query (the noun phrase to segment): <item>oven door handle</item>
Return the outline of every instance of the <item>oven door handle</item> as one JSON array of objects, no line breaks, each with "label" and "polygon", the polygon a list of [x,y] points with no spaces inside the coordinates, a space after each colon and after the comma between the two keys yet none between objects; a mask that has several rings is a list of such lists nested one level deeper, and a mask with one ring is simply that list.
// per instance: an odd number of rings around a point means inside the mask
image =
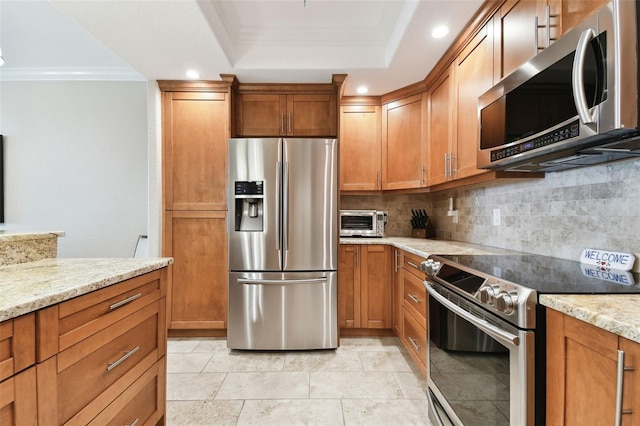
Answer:
[{"label": "oven door handle", "polygon": [[436,291],[427,283],[426,287],[429,294],[431,296],[445,307],[472,324],[496,340],[503,345],[518,346],[520,342],[520,338],[499,328],[488,322],[472,315],[463,309],[451,302]]}]

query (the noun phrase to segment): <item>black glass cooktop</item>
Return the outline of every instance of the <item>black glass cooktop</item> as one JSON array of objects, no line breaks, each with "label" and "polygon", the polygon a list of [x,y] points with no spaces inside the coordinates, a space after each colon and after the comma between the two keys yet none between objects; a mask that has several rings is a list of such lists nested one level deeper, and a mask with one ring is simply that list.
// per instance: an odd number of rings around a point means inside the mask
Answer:
[{"label": "black glass cooktop", "polygon": [[[503,279],[535,290],[540,294],[577,294],[640,293],[640,274],[636,273],[613,270],[599,269],[595,266],[585,265],[578,262],[531,254],[524,255],[442,255],[438,256],[488,275]],[[471,283],[474,279],[462,279]]]}]

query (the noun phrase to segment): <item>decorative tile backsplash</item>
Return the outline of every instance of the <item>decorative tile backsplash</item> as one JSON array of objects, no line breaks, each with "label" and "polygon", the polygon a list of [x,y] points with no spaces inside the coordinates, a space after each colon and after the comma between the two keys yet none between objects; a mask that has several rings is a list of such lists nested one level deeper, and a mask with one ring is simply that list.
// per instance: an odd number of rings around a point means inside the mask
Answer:
[{"label": "decorative tile backsplash", "polygon": [[[411,228],[409,222],[411,208],[424,208],[432,219],[439,239],[468,242],[579,261],[582,250],[586,248],[605,249],[635,254],[637,260],[633,270],[640,273],[640,158],[548,174],[543,179],[511,180],[432,193],[370,196],[341,196],[341,208],[372,208],[389,211],[389,223],[386,236],[410,236]],[[449,197],[453,197],[455,209],[459,210],[459,222],[454,225],[452,217],[447,216]],[[500,210],[500,226],[493,225],[494,208]]]}]

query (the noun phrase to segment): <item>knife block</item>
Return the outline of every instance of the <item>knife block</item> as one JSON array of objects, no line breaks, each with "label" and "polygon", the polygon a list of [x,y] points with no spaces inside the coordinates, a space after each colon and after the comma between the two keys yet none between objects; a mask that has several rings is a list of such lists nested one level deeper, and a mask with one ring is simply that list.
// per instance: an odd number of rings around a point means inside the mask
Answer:
[{"label": "knife block", "polygon": [[427,234],[426,229],[412,229],[411,236],[413,238],[427,238],[426,235]]}]

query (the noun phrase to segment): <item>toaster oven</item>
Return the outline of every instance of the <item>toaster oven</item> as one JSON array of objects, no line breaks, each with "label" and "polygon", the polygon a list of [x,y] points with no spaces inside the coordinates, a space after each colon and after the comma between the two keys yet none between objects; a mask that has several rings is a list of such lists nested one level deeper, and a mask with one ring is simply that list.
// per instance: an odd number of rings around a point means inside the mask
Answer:
[{"label": "toaster oven", "polygon": [[388,213],[383,211],[369,210],[340,210],[340,237],[376,237],[380,238],[384,236],[384,231],[388,217]]}]

